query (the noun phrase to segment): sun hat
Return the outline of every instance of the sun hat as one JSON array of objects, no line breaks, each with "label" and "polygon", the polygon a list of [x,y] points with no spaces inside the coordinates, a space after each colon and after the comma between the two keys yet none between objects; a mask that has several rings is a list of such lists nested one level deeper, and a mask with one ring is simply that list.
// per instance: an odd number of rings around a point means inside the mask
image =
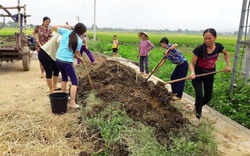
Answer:
[{"label": "sun hat", "polygon": [[144,34],[146,35],[147,39],[149,38],[147,33],[145,32],[139,32],[138,35],[140,39],[141,37],[141,35]]}]

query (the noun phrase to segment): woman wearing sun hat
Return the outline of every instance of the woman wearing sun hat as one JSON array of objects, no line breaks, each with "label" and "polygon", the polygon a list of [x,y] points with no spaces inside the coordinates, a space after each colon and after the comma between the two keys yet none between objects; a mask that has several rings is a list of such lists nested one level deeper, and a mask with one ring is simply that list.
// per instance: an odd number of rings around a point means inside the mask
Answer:
[{"label": "woman wearing sun hat", "polygon": [[149,74],[148,63],[148,57],[149,51],[153,49],[154,47],[154,46],[149,40],[148,34],[145,32],[139,32],[138,35],[141,40],[139,46],[139,51],[137,57],[141,56],[140,57],[139,66],[140,66],[140,70],[141,74],[145,75],[144,70],[144,65],[145,63],[145,68],[146,74]]}]

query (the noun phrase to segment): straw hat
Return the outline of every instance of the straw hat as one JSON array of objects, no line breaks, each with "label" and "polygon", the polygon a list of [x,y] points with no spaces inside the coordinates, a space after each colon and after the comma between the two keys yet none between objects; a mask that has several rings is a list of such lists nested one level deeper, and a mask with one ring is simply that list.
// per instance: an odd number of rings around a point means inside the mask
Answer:
[{"label": "straw hat", "polygon": [[149,38],[147,33],[145,32],[139,32],[138,35],[140,39],[141,37],[141,35],[144,34],[146,35],[147,39]]}]

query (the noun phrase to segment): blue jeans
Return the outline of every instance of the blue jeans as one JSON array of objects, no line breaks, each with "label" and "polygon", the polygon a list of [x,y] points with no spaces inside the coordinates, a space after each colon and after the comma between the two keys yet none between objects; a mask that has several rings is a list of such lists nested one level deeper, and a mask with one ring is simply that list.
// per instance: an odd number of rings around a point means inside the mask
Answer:
[{"label": "blue jeans", "polygon": [[144,72],[144,63],[145,65],[146,74],[149,74],[148,63],[148,56],[140,56],[140,60],[139,64],[140,68],[140,72]]},{"label": "blue jeans", "polygon": [[[176,67],[171,76],[171,80],[173,80],[181,78],[186,77],[188,72],[188,62],[186,61],[181,64],[176,66]],[[177,97],[182,98],[183,93],[185,84],[185,80],[182,81],[174,83],[171,84],[171,88],[173,93],[177,93]]]}]

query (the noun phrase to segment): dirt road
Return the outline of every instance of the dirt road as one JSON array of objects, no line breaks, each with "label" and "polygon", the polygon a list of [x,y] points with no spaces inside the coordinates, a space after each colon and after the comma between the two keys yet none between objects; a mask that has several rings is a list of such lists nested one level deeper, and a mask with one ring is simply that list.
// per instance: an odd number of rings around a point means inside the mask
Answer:
[{"label": "dirt road", "polygon": [[79,137],[74,136],[69,139],[65,138],[66,134],[71,131],[75,132],[79,126],[77,120],[79,114],[78,111],[70,110],[64,115],[54,115],[51,110],[50,100],[48,96],[48,88],[45,79],[41,78],[38,60],[32,60],[30,71],[25,72],[22,68],[22,62],[20,61],[13,63],[3,64],[0,68],[0,104],[1,124],[0,129],[1,133],[0,138],[0,151],[1,155],[53,155],[78,155],[82,149],[88,148],[81,144]]},{"label": "dirt road", "polygon": [[[31,70],[27,72],[23,72],[21,61],[13,63],[8,63],[3,64],[0,68],[0,106],[1,108],[0,113],[9,110],[23,110],[31,112],[42,113],[51,113],[50,103],[48,96],[48,89],[46,84],[45,79],[40,78],[39,64],[37,60],[32,60]],[[238,125],[225,118],[223,116],[208,108],[204,111],[204,116],[209,118],[212,122],[215,128],[215,138],[217,142],[222,155],[231,156],[250,156],[250,133],[245,129],[241,129],[240,126],[234,126]],[[185,104],[189,104],[193,101],[187,100],[181,101]],[[130,67],[134,65],[129,64]]]},{"label": "dirt road", "polygon": [[45,79],[40,78],[39,64],[37,60],[32,60],[31,71],[23,71],[22,66],[22,62],[20,61],[12,63],[5,63],[1,65],[0,72],[0,100],[1,110],[16,109],[28,110],[33,112],[49,112],[50,108],[47,88],[46,84]]}]

